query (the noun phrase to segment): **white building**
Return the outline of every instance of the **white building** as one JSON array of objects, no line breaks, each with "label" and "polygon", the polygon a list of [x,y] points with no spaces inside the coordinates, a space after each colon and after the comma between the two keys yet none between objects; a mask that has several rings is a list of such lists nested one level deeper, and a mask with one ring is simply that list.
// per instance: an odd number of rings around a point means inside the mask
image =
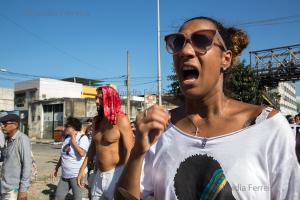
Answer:
[{"label": "white building", "polygon": [[15,84],[15,100],[16,104],[15,106],[19,109],[24,107],[27,108],[29,101],[38,100],[42,100],[56,98],[62,98],[66,97],[71,98],[81,98],[81,94],[83,85],[78,83],[75,83],[64,81],[54,79],[42,78],[37,79],[33,80],[19,82]]},{"label": "white building", "polygon": [[[38,79],[19,82],[15,84],[15,110],[18,110],[20,112],[21,124],[21,130],[30,136],[32,136],[34,130],[34,134],[42,138],[47,132],[52,133],[55,127],[63,124],[65,109],[64,101],[56,101],[56,99],[69,98],[81,98],[82,91],[83,85],[79,83],[75,83],[53,79],[43,78]],[[36,104],[36,102],[40,102],[42,101],[45,103]]]},{"label": "white building", "polygon": [[276,90],[280,95],[280,102],[279,100],[280,108],[281,112],[286,115],[290,114],[291,115],[295,115],[298,113],[297,110],[296,90],[296,88],[295,83],[289,82],[280,82],[279,85]]},{"label": "white building", "polygon": [[[127,96],[121,96],[122,105],[121,107],[122,111],[127,114],[128,118],[129,116],[130,121],[134,121],[135,120],[138,113],[138,112],[143,111],[148,108],[152,106],[157,103],[157,99],[155,94],[147,94],[149,95],[139,96],[131,96],[130,99],[130,114],[126,113],[127,112]],[[162,98],[162,103],[165,108],[169,110],[173,109],[177,107],[181,104],[180,101],[172,96],[163,95]]]},{"label": "white building", "polygon": [[14,109],[14,89],[8,88],[0,88],[0,111],[13,111]]},{"label": "white building", "polygon": [[297,98],[296,102],[297,100],[297,110],[299,114],[300,110],[300,96],[297,96],[296,100]]},{"label": "white building", "polygon": [[121,109],[128,117],[130,121],[134,121],[136,118],[136,114],[137,116],[138,112],[143,111],[145,109],[144,104],[144,97],[135,96],[131,96],[130,99],[130,113],[127,113],[127,96],[120,96],[121,100],[122,106],[121,104]]}]

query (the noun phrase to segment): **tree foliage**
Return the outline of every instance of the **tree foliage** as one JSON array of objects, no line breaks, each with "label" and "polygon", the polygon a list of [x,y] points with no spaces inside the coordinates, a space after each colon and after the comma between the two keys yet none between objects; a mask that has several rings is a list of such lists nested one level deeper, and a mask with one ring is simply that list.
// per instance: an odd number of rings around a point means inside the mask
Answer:
[{"label": "tree foliage", "polygon": [[168,76],[168,80],[172,82],[171,83],[169,86],[170,89],[169,89],[168,93],[172,95],[174,95],[175,98],[179,98],[180,100],[184,100],[184,97],[181,91],[179,82],[175,73],[173,69],[173,74]]},{"label": "tree foliage", "polygon": [[226,95],[234,99],[253,104],[257,104],[258,105],[262,104],[263,100],[263,98],[262,94],[264,89],[263,85],[262,85],[259,77],[255,72],[253,68],[249,65],[245,65],[245,62],[241,62],[230,69],[224,74],[224,90]]}]

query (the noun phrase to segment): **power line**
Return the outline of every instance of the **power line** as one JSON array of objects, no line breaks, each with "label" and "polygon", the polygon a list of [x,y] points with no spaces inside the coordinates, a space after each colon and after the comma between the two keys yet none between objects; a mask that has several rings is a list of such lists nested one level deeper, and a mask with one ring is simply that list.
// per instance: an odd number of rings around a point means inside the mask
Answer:
[{"label": "power line", "polygon": [[[300,15],[298,14],[296,15],[284,16],[275,18],[263,19],[255,19],[242,22],[234,23],[233,26],[241,26],[246,27],[251,26],[259,26],[274,25],[286,23],[298,23],[300,20]],[[166,29],[159,31],[162,33],[166,33],[173,32],[177,30],[178,30],[179,26],[172,26],[168,29]],[[161,36],[161,38],[164,38],[164,36]],[[283,21],[285,20],[290,20],[288,21]]]},{"label": "power line", "polygon": [[[156,80],[154,81],[146,82],[138,84],[133,84],[131,85],[132,87],[137,86],[149,84],[158,82]],[[122,86],[127,86],[125,85],[119,85]]]},{"label": "power line", "polygon": [[156,83],[158,81],[150,81],[152,82],[147,82],[139,84],[136,84],[133,86],[144,85],[152,83]]},{"label": "power line", "polygon": [[44,76],[36,75],[28,74],[13,72],[8,71],[6,72],[2,72],[5,73],[7,75],[11,76],[20,77],[24,77],[31,78],[29,77],[38,78],[44,78],[59,79],[56,77]]},{"label": "power line", "polygon": [[131,77],[131,79],[149,79],[158,78],[155,76],[148,76],[150,77],[144,76],[146,77],[140,76],[142,77]]},{"label": "power line", "polygon": [[[300,20],[296,19],[300,17],[300,15],[292,15],[290,16],[286,16],[274,18],[264,19],[252,20],[235,24],[235,26],[241,26],[258,25],[270,25],[272,23],[276,23],[278,24],[283,23],[287,23],[283,20],[289,20],[288,22],[296,22]],[[294,21],[291,21],[292,20]]]},{"label": "power line", "polygon": [[300,20],[290,20],[292,21],[277,22],[273,22],[258,24],[246,25],[243,27],[248,27],[263,26],[267,26],[276,25],[283,24],[296,23],[300,22]]},{"label": "power line", "polygon": [[[6,71],[2,71],[3,75],[10,76],[10,77],[27,78],[43,78],[56,79],[60,80],[63,78],[59,77],[46,76],[30,74],[7,71],[6,69]],[[97,80],[105,82],[123,82],[126,80],[126,76],[124,75],[119,75],[121,76],[112,77],[98,78]],[[139,77],[137,76],[132,78],[133,80],[131,81],[136,82],[145,81],[145,79],[153,79],[157,77],[150,77],[152,76],[146,77],[142,77],[144,76]],[[153,81],[141,83],[135,84],[138,85],[142,85],[156,82],[156,80],[153,80]],[[12,82],[13,80],[17,81],[19,80],[22,81],[20,79],[10,79]],[[1,78],[4,79],[8,79],[10,78]],[[113,79],[118,79],[116,80]]]},{"label": "power line", "polygon": [[46,40],[35,33],[31,31],[23,26],[19,24],[10,18],[1,13],[0,12],[0,16],[13,24],[25,32],[33,36],[49,46],[50,47],[58,51],[64,55],[71,57],[73,60],[77,60],[76,61],[91,67],[94,69],[99,70],[99,68],[98,67],[87,62],[83,60],[72,55],[64,50],[63,50],[52,44]]},{"label": "power line", "polygon": [[19,79],[15,79],[3,77],[0,77],[1,80],[11,81],[15,82],[16,81],[22,81]]},{"label": "power line", "polygon": [[[123,82],[127,80],[125,79],[121,79],[123,80],[114,80],[102,81],[105,82]],[[145,81],[145,79],[134,79],[130,81],[134,82],[138,82]],[[152,79],[153,81],[153,78]],[[155,80],[156,80],[156,79],[155,78]]]},{"label": "power line", "polygon": [[126,78],[126,75],[121,75],[117,77],[113,77],[101,78],[101,80],[113,79]]}]

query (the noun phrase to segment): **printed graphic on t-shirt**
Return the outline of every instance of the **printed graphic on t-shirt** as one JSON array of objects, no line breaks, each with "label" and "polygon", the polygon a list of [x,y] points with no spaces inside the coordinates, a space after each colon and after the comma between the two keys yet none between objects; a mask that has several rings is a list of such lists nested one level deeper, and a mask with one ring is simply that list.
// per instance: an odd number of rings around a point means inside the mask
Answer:
[{"label": "printed graphic on t-shirt", "polygon": [[194,200],[233,200],[235,199],[232,194],[232,189],[229,184],[227,180],[219,163],[211,157],[206,155],[193,155],[187,158],[182,162],[180,164],[179,168],[178,168],[174,178],[174,186],[176,195],[179,200],[187,200],[185,199]]},{"label": "printed graphic on t-shirt", "polygon": [[63,147],[62,151],[66,153],[68,156],[70,152],[71,150],[71,146],[70,148],[71,144],[67,144]]}]

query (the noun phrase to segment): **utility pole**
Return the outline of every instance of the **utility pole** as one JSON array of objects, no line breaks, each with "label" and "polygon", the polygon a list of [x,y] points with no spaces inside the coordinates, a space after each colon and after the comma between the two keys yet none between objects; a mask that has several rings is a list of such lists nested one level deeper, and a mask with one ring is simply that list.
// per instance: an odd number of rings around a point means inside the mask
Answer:
[{"label": "utility pole", "polygon": [[157,58],[158,74],[157,80],[158,94],[158,104],[161,105],[162,105],[161,88],[161,73],[160,56],[160,10],[160,2],[161,1],[157,0]]},{"label": "utility pole", "polygon": [[127,87],[127,113],[129,120],[131,116],[130,109],[130,54],[128,49],[127,52],[127,79],[126,83]]}]

